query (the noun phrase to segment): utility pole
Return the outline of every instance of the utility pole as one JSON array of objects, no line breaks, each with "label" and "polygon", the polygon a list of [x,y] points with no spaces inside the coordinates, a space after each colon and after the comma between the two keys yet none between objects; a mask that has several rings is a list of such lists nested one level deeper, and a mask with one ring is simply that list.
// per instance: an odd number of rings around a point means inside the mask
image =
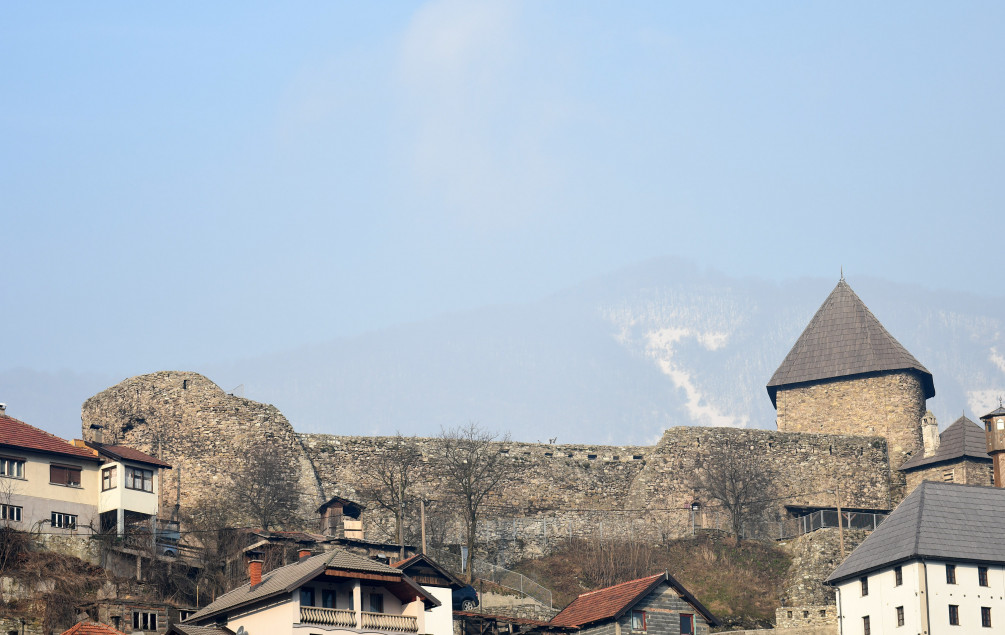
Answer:
[{"label": "utility pole", "polygon": [[421,535],[421,553],[424,554],[426,553],[426,533],[425,510],[425,506],[424,499],[420,499],[420,513]]},{"label": "utility pole", "polygon": [[843,561],[845,557],[845,552],[843,528],[843,518],[841,503],[840,485],[838,484],[836,488],[836,506],[838,519],[839,541],[841,560]]}]

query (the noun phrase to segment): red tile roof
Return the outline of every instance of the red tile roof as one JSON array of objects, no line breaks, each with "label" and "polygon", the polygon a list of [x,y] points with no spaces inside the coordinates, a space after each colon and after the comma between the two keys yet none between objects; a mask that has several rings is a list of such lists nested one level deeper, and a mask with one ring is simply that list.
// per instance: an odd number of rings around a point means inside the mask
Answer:
[{"label": "red tile roof", "polygon": [[104,624],[91,622],[80,622],[64,632],[60,635],[125,635],[124,633]]},{"label": "red tile roof", "polygon": [[665,581],[703,616],[710,626],[720,626],[719,620],[713,615],[688,591],[675,579],[668,572],[626,582],[580,595],[548,623],[552,626],[579,627],[596,622],[619,617],[654,590],[659,584]]},{"label": "red tile roof", "polygon": [[602,620],[617,617],[626,609],[647,594],[664,578],[663,573],[627,582],[579,595],[576,599],[551,620],[551,625],[576,627]]},{"label": "red tile roof", "polygon": [[12,447],[89,459],[95,461],[99,460],[95,452],[89,448],[77,447],[58,437],[6,415],[0,415],[0,446]]},{"label": "red tile roof", "polygon": [[164,462],[152,456],[132,448],[116,445],[90,444],[104,454],[115,460],[124,460],[148,464],[168,469],[173,467],[169,464]]}]

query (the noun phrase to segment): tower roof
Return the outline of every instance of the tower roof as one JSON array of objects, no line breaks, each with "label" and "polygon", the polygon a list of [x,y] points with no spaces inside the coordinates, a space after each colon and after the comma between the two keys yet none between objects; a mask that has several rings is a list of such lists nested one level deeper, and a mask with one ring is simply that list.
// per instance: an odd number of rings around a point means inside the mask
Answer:
[{"label": "tower roof", "polygon": [[984,429],[963,415],[940,434],[940,442],[938,450],[932,455],[927,457],[920,453],[913,457],[901,466],[900,470],[906,471],[941,462],[970,458],[990,463],[991,459],[986,450],[986,438]]},{"label": "tower roof", "polygon": [[774,406],[778,389],[789,385],[885,371],[906,370],[915,371],[921,376],[925,399],[935,396],[934,384],[931,373],[919,362],[888,332],[842,278],[820,307],[767,385],[767,390]]}]

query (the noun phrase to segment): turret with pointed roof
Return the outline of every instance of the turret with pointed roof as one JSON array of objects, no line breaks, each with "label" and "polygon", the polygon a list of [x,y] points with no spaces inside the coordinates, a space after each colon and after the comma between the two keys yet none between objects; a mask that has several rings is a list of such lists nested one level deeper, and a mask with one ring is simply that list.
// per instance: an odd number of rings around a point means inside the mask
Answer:
[{"label": "turret with pointed roof", "polygon": [[767,391],[777,411],[777,426],[780,431],[879,436],[886,438],[891,470],[891,484],[898,499],[903,493],[904,476],[895,469],[922,450],[920,421],[926,410],[926,400],[936,394],[931,373],[890,334],[842,278],[818,310],[768,383]]}]

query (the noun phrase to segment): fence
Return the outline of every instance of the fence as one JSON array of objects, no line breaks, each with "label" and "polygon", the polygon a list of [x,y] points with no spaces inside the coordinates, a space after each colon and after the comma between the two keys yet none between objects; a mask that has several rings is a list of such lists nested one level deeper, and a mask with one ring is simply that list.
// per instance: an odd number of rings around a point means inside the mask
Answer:
[{"label": "fence", "polygon": [[[535,581],[521,574],[487,562],[472,557],[471,561],[475,577],[497,584],[501,586],[521,593],[534,599],[543,605],[552,608],[552,592]],[[457,574],[464,570],[460,555],[452,552],[430,549],[429,553],[438,563]]]},{"label": "fence", "polygon": [[[780,538],[791,538],[824,528],[838,528],[838,515],[836,510],[819,510],[801,517],[787,520],[783,523]],[[842,526],[847,529],[874,531],[888,515],[884,513],[858,512],[842,512],[843,521]]]}]

